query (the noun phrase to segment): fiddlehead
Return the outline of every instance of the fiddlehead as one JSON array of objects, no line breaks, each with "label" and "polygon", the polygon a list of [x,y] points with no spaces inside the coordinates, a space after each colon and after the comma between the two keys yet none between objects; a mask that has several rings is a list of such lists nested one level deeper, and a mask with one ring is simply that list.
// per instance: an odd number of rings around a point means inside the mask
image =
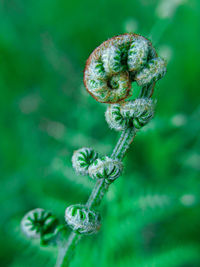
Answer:
[{"label": "fiddlehead", "polygon": [[40,208],[38,208],[28,212],[23,218],[21,222],[21,228],[23,232],[27,237],[32,238],[39,239],[41,240],[41,244],[46,244],[48,240],[49,240],[55,235],[57,231],[58,221],[56,217],[50,212]]},{"label": "fiddlehead", "polygon": [[89,172],[89,176],[93,179],[105,179],[106,184],[107,183],[111,183],[121,175],[123,169],[123,165],[122,162],[113,159],[106,156],[104,157],[102,157],[95,160],[88,170]]},{"label": "fiddlehead", "polygon": [[84,205],[78,204],[74,205],[72,205],[67,208],[65,212],[65,220],[70,227],[71,227],[74,232],[81,234],[91,234],[96,232],[100,229],[101,223],[101,219],[100,214],[90,209]]},{"label": "fiddlehead", "polygon": [[82,148],[74,152],[72,159],[72,163],[73,167],[78,174],[84,175],[88,175],[88,169],[91,164],[97,159],[98,155],[99,154],[92,149],[90,148]]},{"label": "fiddlehead", "polygon": [[124,103],[120,104],[114,104],[109,106],[105,114],[106,120],[111,128],[112,128],[118,131],[121,131],[131,127],[136,127],[134,128],[139,129],[150,121],[154,114],[154,105],[152,100],[150,99],[146,99],[140,98],[142,99],[137,99],[134,101],[128,101]]},{"label": "fiddlehead", "polygon": [[151,42],[142,36],[135,34],[124,34],[112,38],[104,42],[97,48],[92,53],[87,61],[84,74],[84,83],[87,90],[98,102],[107,103],[117,103],[129,97],[130,95],[131,83],[136,82],[141,87],[141,91],[145,90],[150,91],[149,95],[153,94],[153,90],[156,81],[162,78],[166,72],[166,68],[164,60],[157,56],[155,49],[152,46]]}]

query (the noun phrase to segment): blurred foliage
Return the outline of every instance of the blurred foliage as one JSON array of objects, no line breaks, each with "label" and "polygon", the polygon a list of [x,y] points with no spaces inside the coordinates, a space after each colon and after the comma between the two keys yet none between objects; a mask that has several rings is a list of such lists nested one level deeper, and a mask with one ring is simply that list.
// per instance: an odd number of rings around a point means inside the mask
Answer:
[{"label": "blurred foliage", "polygon": [[20,220],[28,210],[38,207],[52,210],[62,222],[65,208],[70,204],[85,203],[95,183],[86,177],[76,176],[71,166],[71,157],[74,150],[84,146],[91,146],[103,154],[111,152],[118,138],[117,133],[108,129],[104,117],[106,105],[98,103],[87,94],[83,84],[83,71],[86,60],[93,49],[106,39],[125,32],[135,32],[150,38],[158,51],[168,62],[168,72],[164,79],[158,82],[154,97],[158,99],[155,119],[138,134],[125,161],[126,168],[122,177],[112,185],[101,207],[104,219],[101,231],[96,235],[83,239],[77,248],[77,252],[71,266],[95,267],[128,266],[162,267],[175,266],[200,266],[200,198],[199,194],[200,182],[199,176],[200,164],[200,99],[198,79],[200,66],[199,56],[200,30],[199,18],[200,12],[200,2],[196,0],[124,0],[77,1],[51,0],[36,1],[10,0],[0,0],[0,87],[1,91],[0,106],[0,147],[1,185],[0,256],[1,266],[21,267],[26,266],[54,266],[56,255],[55,248],[40,248],[38,244],[25,239],[20,230]]}]

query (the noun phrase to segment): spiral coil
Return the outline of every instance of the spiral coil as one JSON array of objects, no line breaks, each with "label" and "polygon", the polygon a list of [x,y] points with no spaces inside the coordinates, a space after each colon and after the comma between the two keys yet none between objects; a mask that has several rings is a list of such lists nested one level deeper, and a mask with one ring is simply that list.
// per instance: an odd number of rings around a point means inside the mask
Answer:
[{"label": "spiral coil", "polygon": [[21,222],[21,228],[23,232],[27,237],[34,238],[40,238],[44,236],[53,232],[54,232],[55,229],[58,223],[58,221],[56,217],[52,215],[52,213],[43,209],[39,208],[38,208],[28,212],[23,218]]},{"label": "spiral coil", "polygon": [[94,151],[94,150],[90,148],[85,148],[85,147],[75,151],[72,157],[72,163],[73,167],[78,174],[84,175],[88,175],[88,169],[91,164],[97,159],[98,155],[98,153]]},{"label": "spiral coil", "polygon": [[116,104],[110,105],[107,109],[105,114],[106,120],[110,127],[118,131],[120,131],[124,130],[129,127],[134,127],[137,129],[139,129],[148,123],[152,118],[154,114],[154,105],[152,100],[150,99],[140,98],[142,99],[137,99],[134,101],[128,101],[120,105],[121,104]]},{"label": "spiral coil", "polygon": [[75,204],[77,205],[72,205],[67,208],[65,212],[65,220],[67,223],[72,229],[74,231],[80,234],[91,234],[96,232],[100,229],[101,223],[101,218],[99,214],[99,213],[96,212],[87,208],[86,206],[79,204]]},{"label": "spiral coil", "polygon": [[142,36],[134,34],[124,34],[112,38],[104,42],[98,47],[93,52],[88,59],[86,65],[84,73],[84,83],[87,90],[97,101],[104,103],[117,103],[129,97],[130,96],[131,82],[136,81],[139,86],[141,86],[141,90],[146,86],[152,93],[155,82],[163,77],[166,71],[166,68],[164,60],[157,56],[155,49],[152,46],[151,42]]},{"label": "spiral coil", "polygon": [[109,156],[106,156],[99,158],[93,162],[88,169],[89,175],[92,179],[105,179],[106,182],[109,183],[113,182],[116,179],[120,176],[123,170],[123,166],[122,162],[113,159],[108,157]]}]

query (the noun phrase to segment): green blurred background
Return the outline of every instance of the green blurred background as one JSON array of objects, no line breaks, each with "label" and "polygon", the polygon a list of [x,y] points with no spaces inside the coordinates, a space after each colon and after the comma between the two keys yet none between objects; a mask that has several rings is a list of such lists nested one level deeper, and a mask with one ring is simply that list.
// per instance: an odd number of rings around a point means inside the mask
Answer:
[{"label": "green blurred background", "polygon": [[102,154],[109,154],[117,141],[119,135],[108,128],[104,118],[106,105],[97,102],[87,94],[83,84],[83,71],[86,60],[91,52],[101,43],[112,36],[127,32],[135,32],[150,38],[158,51],[168,62],[168,72],[164,79],[158,82],[154,96],[158,100],[156,114],[152,122],[138,134],[124,162],[126,166],[123,176],[112,185],[100,208],[103,216],[103,224],[101,230],[97,235],[84,238],[78,246],[76,255],[71,266],[80,267],[144,266],[148,267],[177,266],[200,266],[200,175],[200,108],[199,103],[200,37],[200,1],[196,0],[103,0],[99,1],[35,0],[0,0],[0,87],[1,91],[0,104],[0,159],[1,173],[0,188],[1,192],[0,233],[0,265],[13,267],[34,266],[54,266],[57,250],[50,248],[40,248],[37,242],[27,241],[20,231],[20,221],[24,214],[31,209],[40,207],[51,210],[63,221],[64,211],[67,205],[86,202],[94,183],[89,178],[75,175],[71,165],[71,157],[74,150],[84,146],[93,147]]}]

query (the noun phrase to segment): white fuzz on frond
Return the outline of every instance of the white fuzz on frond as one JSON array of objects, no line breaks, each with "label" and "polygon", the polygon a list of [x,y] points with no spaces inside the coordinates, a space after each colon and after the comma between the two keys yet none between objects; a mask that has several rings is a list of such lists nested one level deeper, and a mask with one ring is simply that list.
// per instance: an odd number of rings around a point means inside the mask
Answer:
[{"label": "white fuzz on frond", "polygon": [[120,176],[123,170],[123,165],[121,161],[115,160],[106,156],[104,157],[98,158],[98,159],[94,161],[92,165],[90,166],[88,170],[89,172],[89,176],[93,179],[105,179],[106,182],[109,183],[113,182],[116,179]]},{"label": "white fuzz on frond", "polygon": [[165,61],[161,58],[157,58],[149,61],[147,65],[138,73],[136,74],[135,78],[139,86],[144,86],[153,82],[155,82],[160,79],[165,75],[166,71],[166,65]]},{"label": "white fuzz on frond", "polygon": [[[164,61],[158,57],[155,50],[152,46],[151,42],[142,36],[134,34],[124,34],[112,38],[104,42],[94,50],[87,61],[84,73],[84,84],[89,93],[98,101],[104,103],[109,103],[111,104],[120,102],[130,96],[131,82],[137,81],[138,85],[142,87],[141,89],[146,85],[155,87],[155,82],[163,77],[166,72],[166,66]],[[111,83],[113,79],[115,83]],[[153,88],[150,89],[153,93]]]},{"label": "white fuzz on frond", "polygon": [[85,147],[75,151],[72,157],[72,163],[73,167],[78,174],[84,175],[88,175],[88,169],[91,164],[97,159],[98,155],[94,150],[90,148],[85,148]]},{"label": "white fuzz on frond", "polygon": [[68,207],[65,211],[65,220],[72,230],[80,234],[91,234],[96,232],[100,229],[101,223],[101,218],[99,214],[99,213],[96,212],[87,208],[86,206],[79,204],[75,204],[77,205],[72,205]]},{"label": "white fuzz on frond", "polygon": [[106,113],[105,114],[106,120],[110,127],[118,131],[121,131],[126,129],[127,128],[136,127],[134,128],[139,129],[150,121],[154,114],[154,105],[152,100],[150,99],[140,98],[142,99],[137,99],[134,101],[128,101],[122,104],[118,104],[110,105],[107,109]]},{"label": "white fuzz on frond", "polygon": [[23,232],[27,237],[34,238],[39,238],[54,231],[54,230],[57,225],[58,221],[55,216],[52,215],[51,212],[45,210],[40,208],[38,208],[28,212],[23,218],[21,222],[21,228]]}]

